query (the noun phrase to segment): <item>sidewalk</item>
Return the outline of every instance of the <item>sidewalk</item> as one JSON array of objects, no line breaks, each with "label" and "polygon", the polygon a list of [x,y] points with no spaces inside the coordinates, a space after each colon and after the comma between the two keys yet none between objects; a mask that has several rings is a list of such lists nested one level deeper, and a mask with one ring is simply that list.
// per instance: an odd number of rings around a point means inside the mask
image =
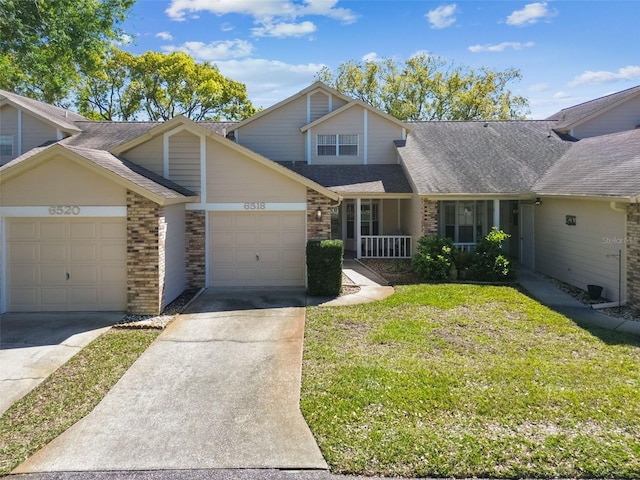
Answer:
[{"label": "sidewalk", "polygon": [[360,287],[360,291],[356,293],[335,298],[307,297],[307,306],[338,306],[355,305],[364,303],[368,303],[386,298],[394,293],[394,289],[381,277],[354,259],[350,258],[344,258],[343,263],[343,274],[347,276],[354,284]]},{"label": "sidewalk", "polygon": [[531,270],[521,268],[518,272],[518,283],[533,297],[550,308],[566,316],[581,325],[594,326],[609,330],[640,335],[640,322],[630,321],[620,318],[612,317],[593,309],[589,306],[580,302]]}]

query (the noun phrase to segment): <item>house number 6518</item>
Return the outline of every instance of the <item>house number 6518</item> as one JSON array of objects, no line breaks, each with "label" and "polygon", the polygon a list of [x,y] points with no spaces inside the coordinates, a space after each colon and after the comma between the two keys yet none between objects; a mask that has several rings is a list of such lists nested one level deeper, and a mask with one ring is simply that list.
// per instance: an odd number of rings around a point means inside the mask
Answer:
[{"label": "house number 6518", "polygon": [[265,210],[266,206],[265,202],[247,202],[245,203],[244,204],[244,209],[247,210]]},{"label": "house number 6518", "polygon": [[80,211],[80,206],[62,205],[57,206],[49,206],[49,215],[79,215]]}]

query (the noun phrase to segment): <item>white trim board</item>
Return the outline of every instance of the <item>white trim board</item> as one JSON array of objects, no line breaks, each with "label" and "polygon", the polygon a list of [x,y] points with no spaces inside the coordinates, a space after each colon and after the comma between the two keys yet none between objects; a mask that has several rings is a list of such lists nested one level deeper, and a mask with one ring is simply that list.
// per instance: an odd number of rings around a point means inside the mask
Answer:
[{"label": "white trim board", "polygon": [[238,202],[230,202],[228,203],[187,204],[187,210],[221,211],[250,212],[283,211],[307,211],[307,202],[286,202],[282,203],[272,202],[248,202],[244,203]]},{"label": "white trim board", "polygon": [[[14,206],[0,207],[0,217],[38,217],[61,218],[94,217],[127,217],[127,206],[94,206],[72,205],[57,206],[55,205],[47,205],[45,206]],[[50,213],[50,209],[59,207],[62,207],[62,213]]]}]

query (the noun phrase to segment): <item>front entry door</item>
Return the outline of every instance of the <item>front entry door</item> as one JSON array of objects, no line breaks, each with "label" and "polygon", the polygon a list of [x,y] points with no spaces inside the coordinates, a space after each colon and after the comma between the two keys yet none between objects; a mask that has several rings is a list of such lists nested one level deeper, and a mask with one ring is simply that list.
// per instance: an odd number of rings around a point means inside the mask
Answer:
[{"label": "front entry door", "polygon": [[534,268],[534,205],[521,205],[520,249],[520,262],[524,267],[532,269]]}]

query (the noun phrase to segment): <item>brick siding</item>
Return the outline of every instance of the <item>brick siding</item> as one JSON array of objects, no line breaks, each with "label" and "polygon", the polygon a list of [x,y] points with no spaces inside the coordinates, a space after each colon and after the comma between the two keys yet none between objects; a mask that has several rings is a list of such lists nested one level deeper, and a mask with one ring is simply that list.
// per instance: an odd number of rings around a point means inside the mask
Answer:
[{"label": "brick siding", "polygon": [[127,191],[127,299],[129,313],[136,314],[160,314],[161,294],[161,277],[164,273],[161,260],[164,256],[164,241],[159,241],[166,229],[166,225],[160,221],[162,214],[161,207],[155,203],[131,191]]},{"label": "brick siding", "polygon": [[627,233],[626,256],[627,278],[627,299],[629,304],[640,311],[640,205],[635,204],[627,206]]},{"label": "brick siding", "polygon": [[[307,240],[324,240],[331,239],[331,200],[323,195],[315,191],[308,188],[307,191]],[[320,206],[322,213],[322,220],[318,221],[315,214]]]},{"label": "brick siding", "polygon": [[439,231],[438,226],[439,206],[439,202],[422,198],[421,203],[422,208],[421,217],[421,236],[437,235]]},{"label": "brick siding", "polygon": [[186,270],[186,278],[187,286],[193,288],[201,288],[205,287],[206,271],[206,264],[205,260],[206,252],[206,214],[204,210],[194,211],[186,210],[185,217]]}]

